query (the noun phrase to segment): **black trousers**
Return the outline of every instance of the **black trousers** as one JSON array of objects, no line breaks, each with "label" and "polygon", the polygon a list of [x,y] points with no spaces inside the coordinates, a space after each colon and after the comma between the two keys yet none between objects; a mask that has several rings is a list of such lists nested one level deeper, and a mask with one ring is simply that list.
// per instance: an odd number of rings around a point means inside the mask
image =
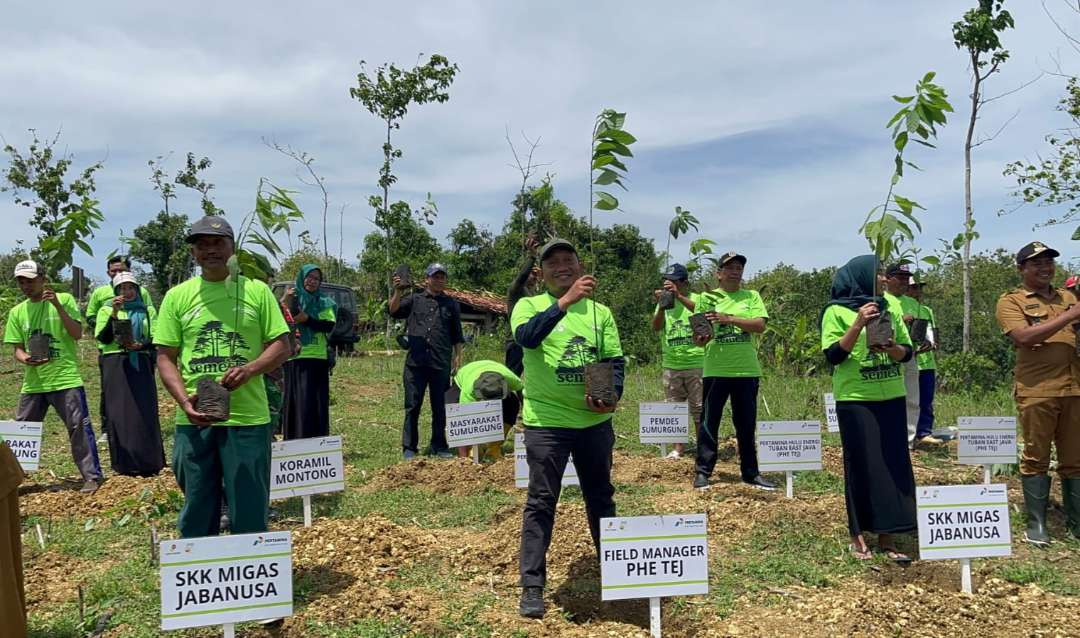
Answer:
[{"label": "black trousers", "polygon": [[425,391],[429,393],[432,416],[431,452],[448,451],[445,429],[446,422],[445,409],[445,395],[450,385],[450,373],[448,369],[442,369],[425,366],[415,366],[405,365],[403,375],[403,381],[405,400],[405,415],[402,438],[403,450],[418,451],[419,434],[418,423]]},{"label": "black trousers", "polygon": [[703,382],[703,416],[698,429],[696,465],[697,472],[711,475],[717,461],[718,445],[718,433],[724,406],[730,396],[733,421],[736,433],[742,481],[750,481],[759,474],[755,439],[759,377],[704,377]]},{"label": "black trousers", "polygon": [[520,553],[521,587],[546,586],[546,553],[550,544],[562,479],[569,456],[573,455],[585,503],[588,521],[594,545],[599,553],[600,518],[615,516],[614,489],[610,479],[614,438],[613,423],[609,420],[598,425],[582,429],[553,427],[525,427],[525,441],[529,473],[528,495],[523,514]]}]

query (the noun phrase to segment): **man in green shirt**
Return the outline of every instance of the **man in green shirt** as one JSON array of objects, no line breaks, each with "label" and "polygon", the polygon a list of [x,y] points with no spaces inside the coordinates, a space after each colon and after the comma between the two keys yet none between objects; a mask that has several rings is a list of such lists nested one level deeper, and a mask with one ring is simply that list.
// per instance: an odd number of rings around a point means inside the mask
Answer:
[{"label": "man in green shirt", "polygon": [[539,618],[544,615],[543,589],[546,583],[546,552],[550,543],[563,474],[571,453],[577,469],[593,542],[599,553],[599,519],[615,516],[614,489],[610,478],[614,437],[611,415],[617,406],[594,399],[585,392],[585,372],[588,365],[600,362],[610,363],[616,400],[623,394],[624,362],[617,328],[610,309],[591,300],[598,281],[591,275],[585,275],[574,246],[565,240],[553,239],[542,248],[539,255],[546,293],[521,299],[516,305],[510,322],[514,337],[524,350],[524,404],[525,442],[529,472],[528,497],[524,508],[520,554],[521,583],[523,590],[518,613],[526,617]]},{"label": "man in green shirt", "polygon": [[[504,426],[504,437],[516,423],[521,407],[519,396],[524,387],[520,377],[506,366],[492,360],[478,360],[462,366],[454,377],[452,386],[446,394],[445,403],[469,403],[482,401],[501,400]],[[485,454],[494,459],[500,458],[502,442],[493,442],[485,446]],[[468,457],[471,451],[471,446],[458,447],[459,457]]]},{"label": "man in green shirt", "polygon": [[743,482],[763,490],[776,490],[775,484],[761,476],[758,465],[755,435],[756,431],[757,401],[761,369],[752,335],[764,332],[768,315],[759,292],[741,288],[746,257],[733,251],[720,256],[717,270],[718,288],[700,295],[697,310],[704,313],[713,326],[714,335],[711,340],[694,338],[698,345],[705,347],[703,370],[703,391],[704,411],[699,429],[694,488],[706,489],[718,456],[718,434],[723,409],[730,396],[740,464],[740,471]]},{"label": "man in green shirt", "polygon": [[[41,267],[32,260],[19,262],[14,272],[19,288],[27,298],[10,310],[4,330],[4,343],[13,344],[15,360],[26,368],[15,420],[41,422],[51,404],[67,428],[73,458],[84,481],[81,491],[86,494],[96,491],[103,480],[94,432],[78,363],[76,341],[82,337],[82,318],[74,298],[69,293],[57,293],[46,287],[47,279]],[[36,342],[46,343],[47,355],[34,357]]]},{"label": "man in green shirt", "polygon": [[[222,217],[208,216],[194,222],[186,239],[202,273],[169,290],[163,299],[153,337],[158,349],[157,362],[162,382],[178,405],[172,467],[186,499],[177,524],[183,538],[217,535],[223,496],[229,507],[232,533],[240,534],[266,531],[268,525],[271,427],[263,374],[280,366],[290,356],[286,324],[276,300],[265,283],[229,273],[228,261],[236,249],[230,225]],[[230,391],[228,419],[215,423],[199,407],[199,397],[194,393],[199,380],[208,376]]]},{"label": "man in green shirt", "polygon": [[922,304],[925,281],[917,281],[913,278],[908,294],[919,303],[917,319],[927,320],[926,338],[922,344],[915,344],[919,374],[919,391],[920,411],[915,436],[915,440],[923,444],[939,445],[945,442],[933,436],[934,420],[933,402],[936,390],[936,369],[937,329],[935,317],[931,308]]},{"label": "man in green shirt", "polygon": [[[700,295],[690,292],[688,269],[677,262],[663,276],[663,289],[672,293],[675,298],[674,307],[664,310],[657,304],[651,323],[653,331],[661,332],[662,358],[662,380],[665,391],[665,400],[669,402],[687,402],[694,430],[700,425],[702,409],[702,370],[704,358],[704,348],[694,343],[689,318],[695,310]],[[679,459],[684,449],[684,444],[676,443],[668,458]]]},{"label": "man in green shirt", "polygon": [[[917,432],[921,408],[920,398],[919,367],[917,358],[913,356],[902,364],[904,375],[909,448],[942,444],[941,439],[932,438],[918,437]],[[920,303],[908,294],[912,278],[909,267],[905,264],[893,264],[886,269],[886,290],[884,296],[889,303],[896,303],[901,309],[903,322],[909,331],[914,319],[918,317],[920,312]]]}]

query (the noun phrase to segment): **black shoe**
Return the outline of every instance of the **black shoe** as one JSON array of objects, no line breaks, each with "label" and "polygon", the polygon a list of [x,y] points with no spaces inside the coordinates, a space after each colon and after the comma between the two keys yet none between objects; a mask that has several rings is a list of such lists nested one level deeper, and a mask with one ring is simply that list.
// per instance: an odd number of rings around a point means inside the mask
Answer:
[{"label": "black shoe", "polygon": [[1050,539],[1046,526],[1046,517],[1048,506],[1052,479],[1048,474],[1038,475],[1021,476],[1022,488],[1027,518],[1027,523],[1024,540],[1030,544],[1043,547],[1049,545]]},{"label": "black shoe", "polygon": [[773,491],[777,490],[777,485],[765,479],[759,474],[752,479],[744,482],[756,488],[769,491]]},{"label": "black shoe", "polygon": [[694,489],[703,489],[709,487],[709,476],[702,472],[698,472],[695,477],[693,484]]},{"label": "black shoe", "polygon": [[543,588],[535,586],[527,586],[523,588],[519,606],[519,614],[524,617],[541,619],[545,613],[545,604],[543,598]]}]

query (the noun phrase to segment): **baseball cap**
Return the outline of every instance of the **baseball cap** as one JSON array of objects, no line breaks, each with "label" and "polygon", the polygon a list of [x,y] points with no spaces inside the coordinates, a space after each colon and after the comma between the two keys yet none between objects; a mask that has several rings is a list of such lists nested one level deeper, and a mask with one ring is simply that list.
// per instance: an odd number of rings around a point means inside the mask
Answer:
[{"label": "baseball cap", "polygon": [[576,249],[570,241],[559,238],[554,238],[542,246],[539,253],[539,259],[542,261],[548,257],[550,253],[557,249],[561,249],[568,250],[576,255],[577,253]]},{"label": "baseball cap", "polygon": [[689,273],[687,269],[684,265],[677,263],[671,265],[668,271],[662,275],[662,278],[667,280],[676,281],[687,280],[689,277]]},{"label": "baseball cap", "polygon": [[426,269],[426,276],[430,277],[439,272],[441,272],[448,275],[448,272],[445,266],[437,262],[432,262]]},{"label": "baseball cap", "polygon": [[227,221],[223,217],[215,216],[205,216],[192,224],[185,239],[186,243],[193,243],[198,236],[221,236],[228,237],[235,240],[233,230]]},{"label": "baseball cap", "polygon": [[898,264],[900,263],[888,266],[885,272],[886,277],[907,277],[910,279],[912,276],[908,264]]},{"label": "baseball cap", "polygon": [[486,400],[500,400],[506,398],[508,391],[508,386],[504,377],[497,372],[489,371],[481,374],[476,380],[473,385],[473,394],[477,399]]},{"label": "baseball cap", "polygon": [[128,271],[124,271],[117,274],[113,279],[111,284],[114,289],[124,283],[129,283],[137,285],[135,275]]},{"label": "baseball cap", "polygon": [[14,273],[14,277],[32,279],[36,278],[44,273],[36,262],[32,260],[25,260],[20,262],[15,266]]},{"label": "baseball cap", "polygon": [[719,258],[718,263],[721,268],[731,261],[739,261],[744,267],[748,261],[746,257],[734,251],[728,251]]},{"label": "baseball cap", "polygon": [[1016,261],[1019,266],[1029,259],[1038,256],[1059,257],[1060,253],[1040,242],[1036,241],[1029,243],[1020,249],[1016,256]]}]

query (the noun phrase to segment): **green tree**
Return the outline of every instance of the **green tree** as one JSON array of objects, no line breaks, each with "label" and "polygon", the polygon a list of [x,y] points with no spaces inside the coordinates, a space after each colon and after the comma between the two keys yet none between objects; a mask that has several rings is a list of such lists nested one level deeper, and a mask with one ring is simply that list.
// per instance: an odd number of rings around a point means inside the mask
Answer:
[{"label": "green tree", "polygon": [[[216,207],[210,196],[210,191],[214,189],[214,184],[206,181],[199,174],[209,169],[212,165],[212,161],[207,157],[196,160],[193,152],[187,152],[185,166],[178,171],[174,179],[175,183],[196,191],[200,194],[200,205],[204,215],[224,215],[224,211]],[[162,197],[166,200],[166,211],[167,209],[167,198],[164,190],[161,190]]]},{"label": "green tree", "polygon": [[[400,201],[391,205],[383,221],[390,233],[372,232],[365,236],[363,248],[359,257],[361,270],[366,278],[363,288],[365,296],[385,296],[385,286],[391,272],[397,265],[390,260],[390,255],[399,255],[401,262],[408,265],[414,274],[414,279],[421,278],[426,265],[441,258],[442,249],[426,227],[415,219],[407,202]],[[455,273],[450,273],[452,287]],[[387,238],[391,243],[387,247]]]},{"label": "green tree", "polygon": [[153,283],[152,292],[155,298],[160,299],[167,290],[192,276],[194,268],[193,262],[185,241],[188,229],[188,217],[183,214],[167,212],[163,210],[152,220],[135,228],[132,237],[125,237],[131,259],[144,264],[150,268]]},{"label": "green tree", "polygon": [[491,290],[497,289],[508,280],[498,280],[496,271],[491,267],[496,258],[494,237],[489,229],[478,227],[472,220],[463,219],[449,233],[450,247],[445,259],[454,277],[454,288]]},{"label": "green tree", "polygon": [[957,48],[965,50],[969,57],[972,86],[970,97],[971,110],[964,142],[964,184],[965,206],[964,224],[961,234],[963,241],[963,330],[962,341],[964,353],[970,349],[971,333],[971,285],[969,267],[972,240],[977,237],[971,192],[971,150],[987,140],[975,141],[974,136],[979,111],[986,103],[983,84],[1009,57],[1009,52],[1001,47],[1000,33],[1014,26],[1013,18],[1008,11],[1002,9],[1003,0],[979,0],[979,6],[968,10],[952,27],[954,42]]}]

